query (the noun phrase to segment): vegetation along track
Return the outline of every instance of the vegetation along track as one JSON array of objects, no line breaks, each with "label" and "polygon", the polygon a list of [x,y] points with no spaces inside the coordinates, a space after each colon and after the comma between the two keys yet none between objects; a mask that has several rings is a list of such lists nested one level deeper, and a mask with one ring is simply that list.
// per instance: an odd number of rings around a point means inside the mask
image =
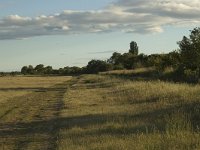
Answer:
[{"label": "vegetation along track", "polygon": [[[50,150],[52,149],[56,149],[56,144],[59,127],[58,122],[59,114],[63,104],[63,97],[71,81],[65,81],[65,82],[54,85],[50,87],[38,88],[18,88],[21,90],[27,90],[28,94],[16,97],[14,97],[5,103],[1,104],[0,105],[0,149],[4,150],[11,150],[36,149],[40,149],[44,150],[46,149]],[[12,90],[16,91],[15,88],[9,88],[8,91]],[[6,88],[1,90],[6,91]]]}]

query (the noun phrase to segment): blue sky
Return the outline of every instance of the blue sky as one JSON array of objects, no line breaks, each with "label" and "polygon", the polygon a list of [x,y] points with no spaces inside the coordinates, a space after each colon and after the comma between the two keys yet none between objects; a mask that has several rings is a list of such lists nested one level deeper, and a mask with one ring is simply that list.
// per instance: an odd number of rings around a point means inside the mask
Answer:
[{"label": "blue sky", "polygon": [[0,0],[0,63],[0,71],[7,71],[20,70],[22,66],[32,64],[34,66],[41,63],[45,65],[50,65],[56,68],[67,66],[85,66],[90,59],[108,59],[114,51],[122,52],[127,52],[129,48],[129,43],[133,40],[137,42],[141,53],[149,54],[156,53],[166,53],[178,48],[176,42],[182,39],[183,35],[189,35],[189,30],[199,25],[200,1],[198,0],[191,1],[187,0],[176,0],[172,1],[164,0],[81,0],[42,0],[21,0],[17,1],[11,0]]}]

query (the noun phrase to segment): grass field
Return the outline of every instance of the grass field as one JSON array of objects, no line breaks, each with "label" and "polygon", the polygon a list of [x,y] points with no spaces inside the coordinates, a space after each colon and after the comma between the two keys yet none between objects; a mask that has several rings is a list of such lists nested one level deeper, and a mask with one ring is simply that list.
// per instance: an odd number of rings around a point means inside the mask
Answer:
[{"label": "grass field", "polygon": [[[192,85],[180,83],[173,83],[156,80],[150,81],[138,81],[117,77],[121,73],[117,72],[112,72],[112,74],[92,75],[84,75],[77,77],[16,77],[0,79],[0,143],[0,149],[17,149],[21,150],[26,149],[35,150],[39,149],[78,150],[102,150],[106,149],[113,150],[127,150],[132,149],[141,150],[145,149],[150,150],[160,149],[173,150],[178,149],[182,150],[195,149],[200,149],[200,85]],[[141,70],[135,72],[143,72]]]},{"label": "grass field", "polygon": [[58,118],[63,101],[63,96],[66,91],[68,84],[67,82],[72,78],[70,77],[2,77],[0,80],[0,150],[17,150],[35,149],[39,150],[46,149],[55,149],[56,147],[57,130],[56,119]]}]

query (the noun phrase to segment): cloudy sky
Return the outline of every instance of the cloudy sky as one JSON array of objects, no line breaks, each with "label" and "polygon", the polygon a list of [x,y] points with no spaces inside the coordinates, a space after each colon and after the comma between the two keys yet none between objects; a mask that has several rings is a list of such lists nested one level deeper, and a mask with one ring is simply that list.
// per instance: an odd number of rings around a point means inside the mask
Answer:
[{"label": "cloudy sky", "polygon": [[41,0],[0,0],[0,71],[20,70],[22,66],[31,64],[36,65],[41,63],[45,65],[51,65],[55,68],[67,66],[85,66],[90,59],[107,59],[115,50],[122,53],[128,51],[130,41],[137,41],[141,53],[149,54],[154,53],[166,53],[178,48],[176,42],[182,39],[183,35],[189,35],[189,30],[200,25],[200,0],[112,0]]}]

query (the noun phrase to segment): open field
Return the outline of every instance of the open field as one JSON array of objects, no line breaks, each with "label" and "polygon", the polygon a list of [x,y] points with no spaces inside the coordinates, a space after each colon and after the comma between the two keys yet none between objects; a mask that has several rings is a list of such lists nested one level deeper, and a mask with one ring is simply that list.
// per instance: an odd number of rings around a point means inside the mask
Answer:
[{"label": "open field", "polygon": [[57,76],[47,77],[39,77],[41,76],[36,77],[30,76],[31,77],[21,76],[17,76],[15,77],[9,76],[7,77],[1,77],[0,80],[0,89],[5,89],[14,88],[18,89],[23,88],[27,89],[30,88],[45,88],[50,87],[56,84],[62,83],[63,82],[67,80],[65,79],[70,77],[67,77]]},{"label": "open field", "polygon": [[65,95],[65,109],[62,110],[62,117],[67,119],[69,121],[64,121],[60,131],[58,148],[59,150],[78,149],[82,150],[95,149],[114,149],[112,150],[131,149],[141,150],[146,149],[182,149],[200,149],[200,131],[199,133],[200,118],[199,114],[200,110],[200,85],[193,86],[185,84],[177,84],[158,81],[132,81],[108,76],[96,75],[88,75],[86,76],[81,76],[73,86],[69,89]]},{"label": "open field", "polygon": [[5,150],[22,149],[55,149],[56,145],[55,141],[57,137],[56,133],[56,120],[59,115],[59,110],[61,109],[63,101],[62,100],[68,84],[67,82],[72,78],[70,77],[4,77],[0,79],[0,149]]},{"label": "open field", "polygon": [[[14,149],[23,150],[53,149],[64,150],[102,150],[106,149],[113,150],[132,149],[141,150],[145,149],[149,150],[160,149],[172,150],[179,149],[200,149],[200,85],[179,84],[164,82],[158,80],[148,81],[136,81],[114,76],[110,74],[102,75],[84,75],[76,77],[37,77],[14,77],[8,80],[6,85],[6,79],[0,79],[0,83],[4,83],[5,87],[1,85],[0,96],[0,149],[10,150]],[[15,85],[11,85],[12,81]]]}]

